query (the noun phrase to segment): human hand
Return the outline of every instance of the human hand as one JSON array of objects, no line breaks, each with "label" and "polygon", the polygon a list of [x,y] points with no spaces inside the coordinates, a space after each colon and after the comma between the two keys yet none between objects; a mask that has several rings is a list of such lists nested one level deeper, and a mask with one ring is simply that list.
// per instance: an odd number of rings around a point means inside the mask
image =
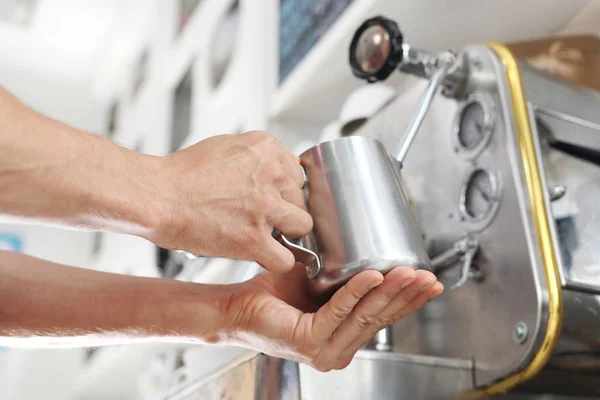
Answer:
[{"label": "human hand", "polygon": [[373,270],[364,271],[354,277],[334,294],[330,300],[321,307],[307,295],[307,282],[304,267],[298,266],[286,274],[264,273],[240,285],[231,298],[228,308],[235,344],[263,352],[269,355],[307,364],[320,371],[345,368],[351,361],[357,351],[362,347],[380,330],[399,321],[405,316],[419,309],[429,301],[442,293],[443,286],[431,272],[405,267],[398,267],[389,272],[384,278],[380,272]]},{"label": "human hand", "polygon": [[213,137],[163,158],[161,167],[168,200],[165,208],[166,222],[156,236],[150,239],[162,247],[186,251],[203,256],[222,257],[255,261],[270,271],[286,271],[292,268],[295,262],[293,254],[271,236],[274,227],[290,237],[303,237],[312,230],[312,217],[303,209],[304,203],[301,188],[305,182],[298,157],[285,148],[276,138],[264,132],[254,131],[239,135],[222,135]]}]

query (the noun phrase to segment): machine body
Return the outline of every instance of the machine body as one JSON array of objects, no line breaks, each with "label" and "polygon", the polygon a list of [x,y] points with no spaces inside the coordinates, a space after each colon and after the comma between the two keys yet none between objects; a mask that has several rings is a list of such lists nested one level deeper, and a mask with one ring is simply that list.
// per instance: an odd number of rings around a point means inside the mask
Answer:
[{"label": "machine body", "polygon": [[[401,95],[352,134],[379,140],[390,154],[397,154],[408,134],[412,136],[410,152],[406,153],[399,179],[434,270],[447,289],[444,294],[378,336],[382,340],[370,349],[361,350],[347,369],[323,374],[303,365],[290,364],[269,372],[277,384],[276,397],[255,395],[254,399],[365,399],[419,399],[484,398],[507,391],[600,397],[600,135],[600,94],[533,69],[515,58],[506,47],[493,43],[468,46],[454,53],[455,61],[450,66],[441,58],[407,46],[395,26],[371,20],[358,30],[353,45],[367,44],[351,67],[363,69],[356,75],[370,82],[384,79],[396,71],[432,81],[441,67],[446,69],[441,84],[443,96],[435,95],[436,118],[435,129],[421,128],[416,136],[410,129],[419,118],[427,120],[427,90],[414,119],[400,118],[407,104]],[[247,370],[249,382],[262,378],[264,370],[258,368]],[[361,175],[361,160],[354,160],[353,173]],[[231,369],[214,376],[224,382]]]},{"label": "machine body", "polygon": [[[472,382],[456,394],[492,394],[515,388],[554,394],[600,396],[600,318],[600,278],[600,222],[597,202],[600,197],[600,145],[600,94],[550,76],[516,60],[505,47],[495,44],[469,46],[458,53],[467,63],[468,73],[460,96],[443,100],[447,125],[439,130],[425,130],[418,135],[404,164],[403,179],[431,258],[439,255],[458,239],[468,234],[479,242],[479,250],[472,264],[470,276],[477,277],[456,290],[447,291],[444,296],[393,328],[393,352],[472,363]],[[393,102],[356,134],[379,138],[391,149],[398,147],[398,136],[406,122],[396,119],[402,104]],[[446,283],[455,282],[460,271],[457,267],[437,271],[439,278]]]}]

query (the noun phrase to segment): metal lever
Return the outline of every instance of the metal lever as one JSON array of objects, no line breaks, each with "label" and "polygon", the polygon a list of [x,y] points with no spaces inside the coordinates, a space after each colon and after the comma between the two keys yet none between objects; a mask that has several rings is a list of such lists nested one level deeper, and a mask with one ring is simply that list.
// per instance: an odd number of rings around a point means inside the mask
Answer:
[{"label": "metal lever", "polygon": [[441,87],[451,68],[456,61],[456,57],[451,52],[443,52],[437,57],[438,66],[433,74],[423,95],[420,101],[417,111],[413,116],[406,128],[404,136],[404,140],[396,158],[401,163],[402,163],[413,141],[436,94]]},{"label": "metal lever", "polygon": [[458,289],[466,283],[470,275],[471,267],[473,259],[479,248],[479,241],[471,236],[467,236],[456,242],[453,246],[436,257],[431,261],[432,271],[436,273],[445,268],[451,265],[462,258],[462,261],[459,280],[449,288],[452,290]]}]

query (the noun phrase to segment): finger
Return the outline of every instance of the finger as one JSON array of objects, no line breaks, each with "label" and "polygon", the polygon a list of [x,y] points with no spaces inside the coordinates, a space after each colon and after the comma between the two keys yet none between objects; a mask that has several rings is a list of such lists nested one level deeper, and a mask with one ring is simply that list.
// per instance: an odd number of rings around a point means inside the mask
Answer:
[{"label": "finger", "polygon": [[309,213],[301,208],[287,202],[282,199],[281,212],[269,221],[272,225],[284,234],[294,238],[306,236],[313,229],[313,220]]},{"label": "finger", "polygon": [[294,255],[286,248],[274,238],[270,237],[265,246],[258,249],[259,253],[257,256],[255,261],[264,268],[269,271],[279,273],[290,271],[294,267],[295,261]]},{"label": "finger", "polygon": [[429,301],[438,296],[443,292],[443,285],[435,280],[435,276],[427,271],[417,271],[417,276],[411,285],[407,287],[393,299],[391,303],[381,312],[378,321],[369,327],[344,350],[339,358],[342,365],[350,361],[356,352],[375,336],[377,332],[386,327],[401,320],[402,318],[419,309]]},{"label": "finger", "polygon": [[317,312],[314,316],[312,324],[313,330],[312,335],[316,343],[327,341],[337,327],[343,322],[352,311],[358,302],[371,290],[379,285],[383,282],[383,276],[380,272],[373,270],[367,270],[358,274],[351,279],[333,295],[331,299],[322,307]]},{"label": "finger", "polygon": [[416,273],[414,269],[409,267],[398,267],[387,273],[382,284],[375,289],[371,290],[357,305],[352,312],[349,317],[344,320],[334,332],[330,344],[322,353],[323,358],[329,360],[334,360],[366,330],[370,328],[376,321],[379,315],[396,297],[401,292],[407,287],[412,284],[416,277]]},{"label": "finger", "polygon": [[[334,368],[338,370],[346,368],[351,362],[357,352],[365,345],[381,330],[377,326],[373,326],[358,339],[339,356],[338,361]],[[441,283],[437,282],[433,286],[421,293],[408,304],[404,309],[403,317],[411,313],[416,311],[421,308],[432,299],[440,295],[443,291],[443,287]]]},{"label": "finger", "polygon": [[305,182],[303,170],[300,161],[300,159],[297,155],[286,149],[286,152],[283,156],[281,162],[285,172],[294,181],[296,186],[302,188]]},{"label": "finger", "polygon": [[285,201],[302,209],[304,209],[305,202],[304,201],[304,197],[302,192],[290,179],[290,183],[293,185],[288,185],[281,190],[281,196]]}]

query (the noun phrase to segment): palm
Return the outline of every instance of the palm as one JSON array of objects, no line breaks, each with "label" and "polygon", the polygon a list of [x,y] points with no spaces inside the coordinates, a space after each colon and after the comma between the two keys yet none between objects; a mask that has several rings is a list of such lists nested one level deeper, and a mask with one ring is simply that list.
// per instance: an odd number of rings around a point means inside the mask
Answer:
[{"label": "palm", "polygon": [[268,302],[270,306],[286,306],[302,312],[315,312],[321,304],[315,301],[313,297],[309,296],[305,268],[298,264],[292,271],[284,274],[280,274],[267,272],[259,275],[251,281],[256,291],[255,294],[260,295],[263,301]]},{"label": "palm", "polygon": [[321,305],[308,295],[308,289],[305,268],[298,266],[288,273],[281,274],[266,272],[249,281],[247,296],[251,296],[251,301],[253,310],[252,314],[260,324],[260,328],[271,332],[274,337],[289,338],[293,341],[305,342],[303,337],[298,337],[298,333],[303,336],[307,333],[305,329],[297,329],[312,320],[313,313],[317,311]]},{"label": "palm", "polygon": [[320,370],[329,370],[347,365],[358,350],[380,329],[400,320],[404,316],[414,311],[442,292],[443,288],[430,272],[403,267],[396,268],[383,277],[379,272],[371,270],[361,272],[337,291],[327,303],[321,304],[308,294],[306,274],[303,267],[298,266],[287,274],[264,273],[241,285],[232,305],[238,317],[236,322],[245,346],[276,356],[306,363]]}]

